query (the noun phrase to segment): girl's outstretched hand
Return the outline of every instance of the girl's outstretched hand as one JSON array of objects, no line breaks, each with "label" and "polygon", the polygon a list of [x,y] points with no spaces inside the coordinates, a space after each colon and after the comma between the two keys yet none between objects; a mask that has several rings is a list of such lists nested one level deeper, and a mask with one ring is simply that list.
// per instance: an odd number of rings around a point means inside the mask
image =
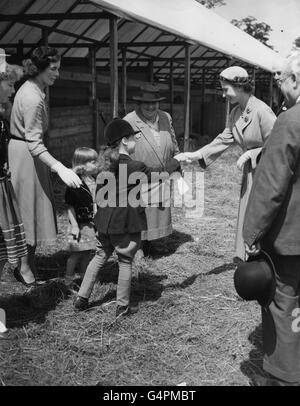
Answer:
[{"label": "girl's outstretched hand", "polygon": [[174,159],[179,160],[177,161],[182,162],[191,163],[192,161],[192,160],[189,155],[190,154],[192,153],[187,152],[185,153],[180,153],[174,156]]}]

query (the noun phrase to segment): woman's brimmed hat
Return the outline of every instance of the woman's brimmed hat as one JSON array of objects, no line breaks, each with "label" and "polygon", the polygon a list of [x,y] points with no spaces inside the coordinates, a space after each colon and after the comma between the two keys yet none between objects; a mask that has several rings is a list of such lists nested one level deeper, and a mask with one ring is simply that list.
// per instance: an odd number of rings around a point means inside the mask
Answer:
[{"label": "woman's brimmed hat", "polygon": [[244,262],[238,265],[234,275],[234,282],[235,288],[240,297],[246,300],[257,300],[262,307],[268,307],[272,301],[275,293],[276,284],[275,269],[272,259],[265,251],[260,251],[259,255],[251,256],[246,263]]},{"label": "woman's brimmed hat", "polygon": [[158,102],[166,99],[165,97],[161,97],[159,91],[159,87],[155,84],[150,84],[150,83],[141,86],[138,94],[132,97],[133,100],[141,102]]},{"label": "woman's brimmed hat", "polygon": [[229,82],[233,84],[244,84],[249,83],[250,79],[248,74],[246,70],[244,68],[237,66],[231,66],[222,71],[219,76],[220,80]]}]

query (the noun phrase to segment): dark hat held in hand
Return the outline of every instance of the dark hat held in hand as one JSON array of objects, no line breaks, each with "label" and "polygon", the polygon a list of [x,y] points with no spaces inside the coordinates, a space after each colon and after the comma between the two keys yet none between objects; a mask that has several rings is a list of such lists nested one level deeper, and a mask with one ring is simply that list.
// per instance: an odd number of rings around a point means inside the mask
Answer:
[{"label": "dark hat held in hand", "polygon": [[272,301],[275,293],[276,282],[275,275],[275,268],[271,258],[266,252],[262,251],[257,255],[250,257],[247,262],[244,262],[238,265],[234,275],[234,282],[235,288],[240,297],[246,300],[257,300],[262,307],[268,307]]}]

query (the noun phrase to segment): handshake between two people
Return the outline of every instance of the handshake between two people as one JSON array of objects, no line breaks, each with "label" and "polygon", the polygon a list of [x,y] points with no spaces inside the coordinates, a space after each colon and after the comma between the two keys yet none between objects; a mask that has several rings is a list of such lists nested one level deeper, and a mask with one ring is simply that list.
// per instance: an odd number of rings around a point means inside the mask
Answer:
[{"label": "handshake between two people", "polygon": [[201,149],[197,151],[180,153],[174,156],[174,160],[175,159],[180,162],[186,163],[190,163],[197,160],[202,159]]}]

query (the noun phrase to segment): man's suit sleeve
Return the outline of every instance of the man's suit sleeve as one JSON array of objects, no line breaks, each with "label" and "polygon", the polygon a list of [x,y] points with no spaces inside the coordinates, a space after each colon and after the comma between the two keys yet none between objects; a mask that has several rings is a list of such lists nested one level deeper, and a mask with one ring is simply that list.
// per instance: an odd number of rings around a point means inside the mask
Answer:
[{"label": "man's suit sleeve", "polygon": [[289,111],[279,117],[275,123],[274,127],[265,145],[260,163],[256,171],[253,186],[249,198],[244,221],[243,233],[243,237],[246,243],[250,246],[259,241],[265,234],[270,227],[286,197],[287,190],[292,179],[299,156],[300,142],[300,128],[299,119]]}]

